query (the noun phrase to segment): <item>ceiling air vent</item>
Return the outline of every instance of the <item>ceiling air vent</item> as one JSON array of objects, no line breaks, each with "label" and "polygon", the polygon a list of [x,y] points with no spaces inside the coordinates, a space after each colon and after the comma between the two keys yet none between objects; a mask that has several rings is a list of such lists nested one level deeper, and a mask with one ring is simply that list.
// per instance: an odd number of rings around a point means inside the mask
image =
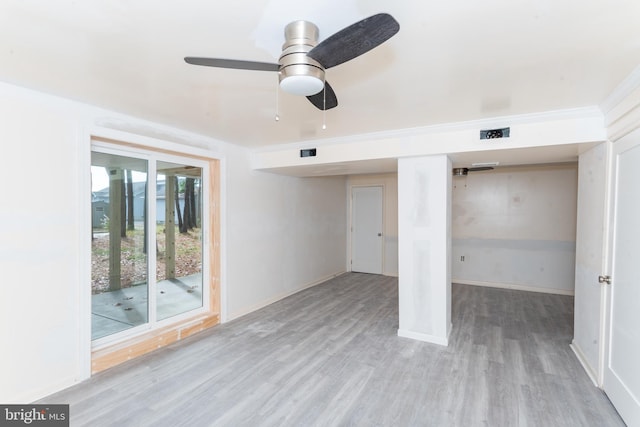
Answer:
[{"label": "ceiling air vent", "polygon": [[489,139],[494,139],[505,138],[510,136],[510,127],[505,127],[507,128],[503,128],[484,130],[480,130],[480,140]]}]

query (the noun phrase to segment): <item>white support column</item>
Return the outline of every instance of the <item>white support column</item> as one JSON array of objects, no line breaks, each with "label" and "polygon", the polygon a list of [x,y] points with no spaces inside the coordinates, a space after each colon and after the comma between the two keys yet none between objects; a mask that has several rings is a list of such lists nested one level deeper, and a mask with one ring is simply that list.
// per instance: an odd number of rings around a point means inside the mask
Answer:
[{"label": "white support column", "polygon": [[399,278],[399,336],[447,346],[451,327],[451,198],[452,176],[451,163],[446,155],[409,158],[398,159]]}]

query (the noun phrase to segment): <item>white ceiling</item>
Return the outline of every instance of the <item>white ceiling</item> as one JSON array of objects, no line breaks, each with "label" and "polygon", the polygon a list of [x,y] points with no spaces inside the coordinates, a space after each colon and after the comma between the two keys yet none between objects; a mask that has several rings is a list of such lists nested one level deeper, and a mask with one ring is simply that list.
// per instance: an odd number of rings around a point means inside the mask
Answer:
[{"label": "white ceiling", "polygon": [[[400,0],[393,2],[374,0],[237,0],[228,2],[192,0],[90,0],[3,0],[0,4],[0,80],[48,92],[249,147],[253,147],[511,115],[597,105],[640,63],[640,0],[456,0],[444,1]],[[276,62],[283,40],[283,27],[294,19],[307,19],[319,25],[322,39],[352,23],[378,12],[390,12],[400,24],[400,32],[386,43],[363,56],[327,71],[327,77],[337,94],[340,106],[326,113],[327,130],[322,130],[323,114],[305,99],[280,92],[279,107],[280,121],[275,123],[277,77],[274,73],[197,67],[184,63],[183,56],[204,56]]]}]

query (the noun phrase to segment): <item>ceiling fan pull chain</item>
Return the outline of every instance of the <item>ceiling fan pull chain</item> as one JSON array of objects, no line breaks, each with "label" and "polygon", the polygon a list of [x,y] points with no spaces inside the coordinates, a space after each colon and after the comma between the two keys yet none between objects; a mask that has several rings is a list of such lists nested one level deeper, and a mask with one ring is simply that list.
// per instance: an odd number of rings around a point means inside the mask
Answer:
[{"label": "ceiling fan pull chain", "polygon": [[276,87],[276,106],[275,121],[278,122],[279,122],[280,117],[279,116],[279,84],[277,84]]},{"label": "ceiling fan pull chain", "polygon": [[323,121],[322,130],[326,129],[326,73],[324,73],[323,76]]}]

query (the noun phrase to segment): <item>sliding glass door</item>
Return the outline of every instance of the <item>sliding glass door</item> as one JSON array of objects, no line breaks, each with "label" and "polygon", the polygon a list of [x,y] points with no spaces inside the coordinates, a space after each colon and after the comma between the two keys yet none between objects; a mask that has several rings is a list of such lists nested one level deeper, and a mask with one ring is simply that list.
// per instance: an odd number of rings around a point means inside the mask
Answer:
[{"label": "sliding glass door", "polygon": [[201,307],[203,302],[202,286],[203,282],[202,273],[202,169],[188,165],[163,162],[159,162],[157,172],[157,187],[156,200],[157,230],[156,307],[158,319],[164,319]]},{"label": "sliding glass door", "polygon": [[203,220],[208,209],[202,196],[206,189],[207,164],[196,159],[182,158],[154,152],[132,150],[124,151],[114,147],[94,146],[92,153],[92,195],[92,272],[91,283],[92,305],[92,339],[96,342],[109,342],[157,327],[206,308],[208,289],[203,285],[207,267],[203,261],[206,257],[204,238],[208,222]]}]

